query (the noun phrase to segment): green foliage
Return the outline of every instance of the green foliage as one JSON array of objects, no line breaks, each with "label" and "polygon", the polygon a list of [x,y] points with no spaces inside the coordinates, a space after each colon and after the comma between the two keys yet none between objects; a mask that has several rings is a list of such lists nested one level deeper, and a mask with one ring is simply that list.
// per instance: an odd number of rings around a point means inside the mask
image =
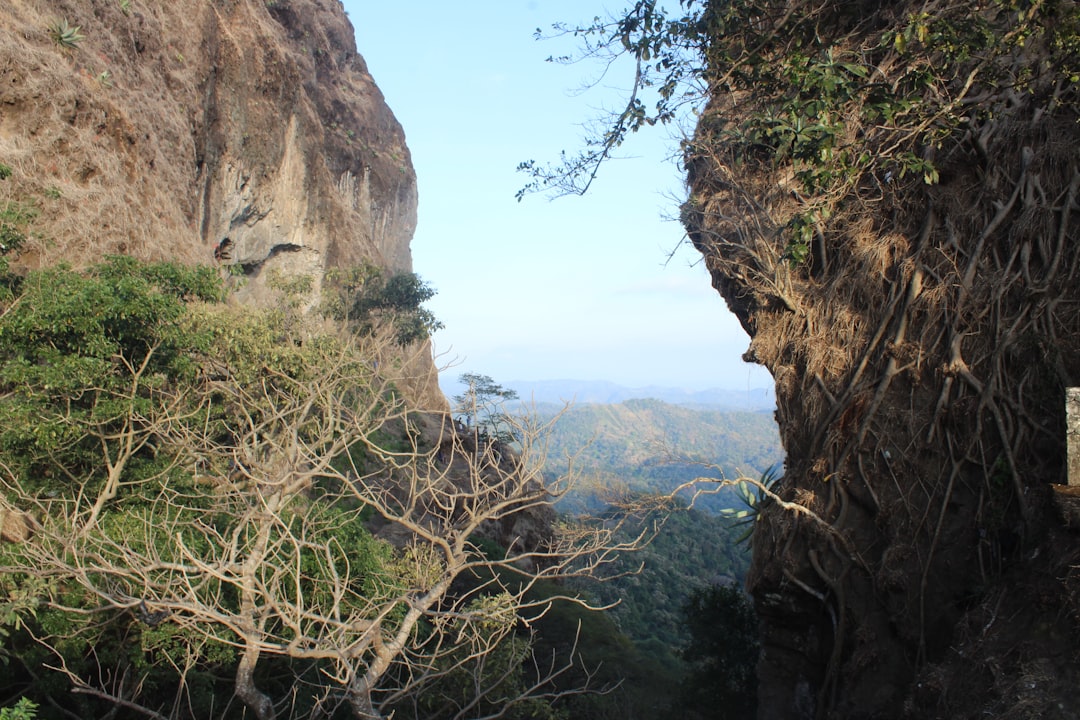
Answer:
[{"label": "green foliage", "polygon": [[[93,685],[100,673],[128,674],[145,698],[173,694],[184,676],[183,710],[196,718],[216,715],[233,691],[239,644],[234,618],[242,607],[233,570],[246,558],[258,558],[255,581],[280,601],[305,609],[296,625],[268,622],[268,629],[284,646],[320,629],[308,619],[337,611],[356,622],[370,603],[402,593],[391,547],[374,539],[362,523],[365,508],[315,479],[288,493],[275,496],[272,449],[291,437],[331,456],[333,435],[321,431],[326,417],[313,386],[357,408],[385,409],[390,400],[374,395],[371,361],[335,336],[293,336],[285,311],[245,311],[216,304],[223,294],[214,270],[116,257],[82,273],[63,267],[33,271],[18,282],[18,296],[0,306],[0,494],[5,508],[39,505],[41,525],[32,543],[0,545],[0,631],[9,672],[0,692],[31,687],[35,699],[70,697],[61,673],[40,673],[41,666],[58,662]],[[260,664],[265,684],[287,697],[298,675],[324,685],[325,664],[292,670],[286,660],[271,658]],[[67,578],[36,572],[42,558],[78,558],[80,571]],[[77,695],[61,702],[67,712],[87,718],[105,712],[91,696]],[[331,388],[320,381],[328,369],[345,387]],[[187,615],[198,602],[214,609],[209,616]],[[247,478],[267,481],[256,495]],[[271,520],[259,508],[276,503]],[[215,558],[231,546],[234,556]]]},{"label": "green foliage", "polygon": [[0,708],[0,720],[34,720],[37,716],[37,712],[38,704],[33,702],[27,698],[23,697],[14,706],[10,707]]},{"label": "green foliage", "polygon": [[737,541],[737,533],[728,519],[680,506],[665,517],[658,513],[641,519],[620,529],[617,540],[628,541],[638,532],[650,532],[657,525],[656,535],[645,548],[619,558],[606,571],[614,578],[600,583],[584,580],[580,587],[602,605],[618,603],[609,612],[626,635],[639,646],[652,645],[671,662],[679,664],[673,653],[689,640],[680,610],[695,590],[711,584],[743,582],[749,567],[749,553]]},{"label": "green foliage", "polygon": [[[518,169],[533,179],[516,194],[519,201],[530,192],[553,190],[558,194],[584,194],[595,179],[600,166],[633,134],[644,128],[676,121],[686,107],[699,101],[702,96],[698,82],[704,74],[704,64],[698,61],[701,46],[706,43],[708,27],[696,0],[682,0],[679,13],[671,14],[654,0],[639,0],[614,19],[595,18],[591,24],[574,27],[562,24],[553,27],[556,35],[572,35],[582,42],[581,57],[598,60],[611,68],[620,57],[627,57],[634,77],[633,87],[624,107],[605,119],[602,131],[587,137],[585,149],[575,155],[562,153],[561,161],[553,166],[530,160],[519,164]],[[548,62],[573,63],[578,57],[548,57]]]},{"label": "green foliage", "polygon": [[547,658],[558,664],[564,664],[574,655],[576,659],[574,666],[558,679],[558,688],[588,687],[592,693],[573,695],[560,701],[556,706],[568,719],[607,720],[651,720],[673,700],[678,681],[678,664],[669,662],[661,655],[647,653],[623,633],[610,612],[591,611],[571,602],[556,602],[544,616],[534,623],[537,633],[536,641],[538,657]]},{"label": "green foliage", "polygon": [[720,3],[683,0],[672,14],[653,0],[637,0],[614,18],[576,27],[556,26],[556,32],[579,38],[582,58],[598,59],[610,68],[623,58],[633,78],[626,107],[606,118],[578,155],[564,155],[556,165],[520,164],[533,179],[521,192],[585,193],[603,162],[632,134],[647,126],[670,122],[704,99],[703,89],[715,99],[736,98],[738,102],[701,115],[698,136],[683,147],[688,160],[718,157],[742,169],[790,173],[799,204],[786,228],[786,258],[796,266],[810,260],[812,232],[827,241],[830,222],[859,201],[873,201],[907,187],[903,180],[932,185],[941,181],[936,159],[966,141],[972,128],[993,117],[995,103],[974,101],[979,91],[1007,103],[998,93],[1007,88],[1044,97],[1046,110],[1070,101],[1060,91],[1080,78],[1080,13],[1073,3],[1014,0],[947,4],[929,13],[886,10],[876,4],[792,2],[785,0],[736,0]]},{"label": "green foliage", "polygon": [[36,622],[39,603],[49,586],[45,580],[32,576],[9,573],[0,582],[0,641],[0,660],[6,668],[11,664],[14,646],[11,640],[12,635],[22,633],[26,623]]},{"label": "green foliage", "polygon": [[54,44],[63,49],[77,49],[84,37],[81,33],[81,26],[71,26],[67,19],[65,18],[49,24],[48,33]]},{"label": "green foliage", "polygon": [[[143,265],[130,258],[115,257],[83,274],[62,266],[32,272],[19,282],[19,298],[5,305],[0,325],[0,389],[6,396],[0,407],[0,449],[8,459],[8,468],[29,488],[64,488],[72,475],[87,479],[101,476],[100,437],[118,431],[131,411],[146,412],[157,402],[156,397],[169,381],[189,376],[196,370],[188,350],[206,346],[207,339],[178,325],[186,299],[213,300],[221,296],[220,286],[210,269],[193,269],[170,264]],[[67,469],[59,474],[57,465]]]},{"label": "green foliage", "polygon": [[13,171],[11,167],[3,163],[0,163],[0,180],[5,180],[11,177]]},{"label": "green foliage", "polygon": [[735,585],[714,586],[694,592],[682,609],[692,639],[681,652],[690,669],[679,687],[684,717],[705,720],[751,720],[756,716],[757,696],[756,665],[759,649],[757,619],[752,606],[743,592]]},{"label": "green foliage", "polygon": [[32,206],[16,202],[8,202],[0,205],[0,254],[6,254],[18,250],[27,238],[27,227],[37,215],[37,210]]},{"label": "green foliage", "polygon": [[379,322],[390,322],[395,329],[398,343],[404,345],[423,340],[443,326],[423,304],[437,293],[415,273],[401,273],[387,277],[381,269],[370,265],[329,272],[323,300],[323,312],[328,317],[345,322],[357,332],[370,333]]},{"label": "green foliage", "polygon": [[[52,499],[100,491],[110,463],[130,481],[157,478],[159,483],[177,481],[175,491],[184,486],[178,473],[168,470],[176,453],[151,445],[122,463],[118,448],[132,417],[148,420],[161,406],[171,384],[193,380],[195,367],[189,354],[206,343],[180,326],[187,301],[219,299],[221,290],[213,272],[167,264],[143,265],[129,258],[112,258],[83,274],[64,267],[33,271],[16,284],[18,295],[3,303],[0,325],[0,445],[4,459],[5,482],[15,482],[18,489]],[[13,682],[27,669],[52,660],[28,635],[59,638],[56,646],[77,672],[89,647],[94,647],[99,661],[124,658],[147,670],[147,686],[154,684],[150,665],[134,662],[141,655],[138,628],[111,615],[71,615],[54,606],[43,609],[42,600],[88,608],[99,603],[83,592],[49,583],[34,574],[8,573],[1,588],[0,605]],[[150,510],[128,501],[128,512],[105,516],[104,527],[137,551],[146,536],[138,534],[140,517],[165,529],[161,513],[149,520]],[[40,693],[63,695],[58,678],[34,684]],[[24,545],[2,547],[2,560],[17,564]],[[171,548],[172,538],[160,537],[157,546]],[[153,497],[155,488],[142,486]]]},{"label": "green foliage", "polygon": [[[622,557],[608,569],[614,578],[601,583],[586,581],[574,586],[600,605],[615,604],[604,614],[617,638],[590,637],[582,651],[586,656],[609,643],[623,644],[609,654],[590,655],[625,677],[632,703],[621,690],[613,697],[587,697],[571,701],[574,717],[656,717],[670,710],[670,717],[683,717],[685,700],[679,688],[680,679],[692,670],[678,651],[693,639],[682,609],[694,594],[713,584],[742,584],[749,567],[749,552],[738,540],[742,529],[729,518],[710,513],[739,512],[731,509],[740,502],[740,485],[728,490],[699,498],[693,511],[682,506],[663,519],[655,538],[642,550]],[[551,431],[546,472],[556,474],[567,471],[566,454],[577,452],[573,463],[586,473],[584,488],[579,487],[558,505],[565,512],[605,513],[605,500],[616,497],[624,500],[636,492],[665,493],[698,477],[716,475],[716,468],[729,468],[732,474],[759,473],[781,461],[783,454],[775,422],[768,413],[698,410],[653,400],[634,400],[616,405],[582,404],[565,411]],[[661,515],[646,517],[621,529],[615,540],[629,540],[635,532],[650,531]]]},{"label": "green foliage", "polygon": [[751,540],[757,522],[760,518],[762,509],[769,504],[773,499],[767,494],[774,491],[775,487],[783,478],[780,472],[780,466],[773,466],[764,472],[756,483],[745,480],[741,480],[736,486],[737,497],[744,507],[740,508],[725,508],[720,511],[720,515],[733,521],[733,527],[740,527],[744,529],[736,540],[737,544]]}]

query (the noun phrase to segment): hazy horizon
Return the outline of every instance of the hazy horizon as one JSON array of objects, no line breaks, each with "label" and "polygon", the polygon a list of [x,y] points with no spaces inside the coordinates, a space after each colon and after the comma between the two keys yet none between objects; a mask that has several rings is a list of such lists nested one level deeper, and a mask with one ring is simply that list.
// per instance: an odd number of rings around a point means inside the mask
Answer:
[{"label": "hazy horizon", "polygon": [[[497,383],[507,389],[514,389],[518,394],[519,400],[527,405],[531,403],[616,404],[635,399],[654,399],[677,405],[706,405],[756,411],[775,407],[774,389],[772,385],[747,388],[694,388],[653,385],[634,387],[603,380],[559,379],[532,381],[511,380],[503,381],[495,379]],[[440,377],[440,388],[449,399],[464,392],[465,386],[459,383],[456,375],[451,378]]]}]

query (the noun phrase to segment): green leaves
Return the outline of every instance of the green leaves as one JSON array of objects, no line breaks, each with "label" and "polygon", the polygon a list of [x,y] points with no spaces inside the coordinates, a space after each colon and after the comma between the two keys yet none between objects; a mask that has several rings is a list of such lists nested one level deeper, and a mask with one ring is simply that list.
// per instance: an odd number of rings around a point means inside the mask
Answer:
[{"label": "green leaves", "polygon": [[88,433],[116,433],[130,415],[151,412],[166,384],[190,377],[196,368],[192,352],[207,343],[199,332],[179,322],[189,300],[212,300],[221,297],[220,285],[211,269],[188,268],[170,264],[141,264],[131,258],[111,258],[86,272],[78,272],[63,266],[34,271],[18,282],[18,296],[1,305],[0,338],[0,446],[12,471],[32,487],[49,487],[61,478],[56,472],[46,472],[45,465],[62,465],[74,476],[91,477],[100,474],[100,446]]},{"label": "green leaves", "polygon": [[398,344],[403,346],[425,339],[444,326],[423,304],[437,293],[415,273],[401,273],[387,277],[381,269],[370,265],[363,266],[330,272],[322,305],[323,314],[331,318],[344,321],[356,332],[369,335],[378,323],[385,322],[393,325]]},{"label": "green leaves", "polygon": [[210,270],[195,270],[166,265],[136,266],[131,258],[112,258],[84,274],[62,266],[30,273],[21,284],[21,295],[0,323],[0,353],[4,361],[0,374],[0,383],[38,388],[48,393],[68,393],[79,387],[112,387],[111,375],[123,365],[137,366],[146,363],[148,375],[160,373],[170,378],[191,369],[183,351],[200,343],[176,325],[187,299],[213,300],[220,297],[220,286]]},{"label": "green leaves", "polygon": [[0,205],[0,255],[18,250],[27,238],[27,229],[29,225],[37,215],[37,209],[30,205],[17,202],[7,202]]},{"label": "green leaves", "polygon": [[23,697],[13,706],[0,709],[0,720],[34,720],[37,716],[37,712],[38,705],[27,698]]},{"label": "green leaves", "polygon": [[62,49],[73,50],[78,48],[79,44],[84,38],[81,32],[81,27],[70,25],[67,19],[65,18],[49,24],[48,31],[50,37],[56,45]]},{"label": "green leaves", "polygon": [[[633,134],[644,128],[672,122],[703,97],[699,81],[706,65],[701,61],[708,41],[705,10],[694,0],[682,0],[682,14],[670,14],[653,0],[638,0],[620,16],[613,19],[594,19],[591,24],[573,27],[555,25],[556,35],[572,35],[582,39],[581,57],[563,57],[554,60],[566,64],[583,58],[600,60],[609,70],[625,57],[632,74],[631,88],[623,108],[614,111],[598,125],[603,130],[591,134],[580,153],[561,153],[559,162],[548,165],[530,161],[519,163],[517,170],[529,175],[531,180],[515,194],[518,201],[531,192],[552,191],[557,194],[584,194],[595,178],[600,165]],[[538,30],[537,39],[544,39]]]},{"label": "green leaves", "polygon": [[[36,519],[33,542],[0,544],[0,634],[23,668],[58,662],[94,687],[97,672],[130,674],[138,703],[184,681],[183,714],[201,718],[214,714],[221,675],[235,675],[243,571],[250,568],[247,586],[298,609],[294,618],[279,612],[263,626],[282,648],[290,642],[359,643],[378,607],[388,607],[381,620],[392,630],[395,600],[404,593],[388,545],[373,538],[361,522],[364,508],[329,461],[345,453],[343,434],[352,432],[353,443],[378,429],[397,408],[375,375],[372,350],[352,337],[295,333],[283,312],[242,309],[213,303],[222,293],[213,270],[113,258],[84,272],[62,267],[32,272],[20,281],[18,296],[0,306],[0,506],[33,512]],[[47,674],[61,695],[68,678]],[[88,707],[70,713],[88,718],[99,714]],[[51,689],[36,681],[33,689],[46,697]]]},{"label": "green leaves", "polygon": [[728,508],[720,511],[720,515],[733,521],[733,526],[744,528],[736,542],[742,543],[751,539],[762,509],[771,501],[769,494],[782,479],[779,466],[775,466],[765,471],[757,481],[745,479],[735,485],[735,489],[742,504],[743,508]]}]

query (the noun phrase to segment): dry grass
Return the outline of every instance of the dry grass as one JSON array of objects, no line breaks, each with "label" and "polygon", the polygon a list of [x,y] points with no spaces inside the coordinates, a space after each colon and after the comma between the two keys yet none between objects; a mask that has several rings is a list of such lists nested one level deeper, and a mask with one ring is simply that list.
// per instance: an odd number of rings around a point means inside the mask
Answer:
[{"label": "dry grass", "polygon": [[[0,124],[0,157],[15,170],[10,181],[0,186],[3,199],[32,198],[40,210],[24,261],[28,264],[50,264],[61,260],[79,265],[95,261],[106,253],[127,253],[146,259],[167,257],[192,262],[201,259],[191,198],[195,179],[188,110],[197,106],[196,68],[181,68],[176,58],[186,51],[194,58],[199,54],[197,19],[169,4],[150,4],[127,17],[116,3],[105,3],[93,14],[85,3],[65,3],[26,3],[0,11],[0,67],[4,68],[3,120]],[[63,53],[49,38],[45,29],[57,12],[81,27],[84,36],[76,49]],[[146,39],[166,32],[176,41],[171,62],[166,47]],[[108,84],[99,78],[108,70]]]}]

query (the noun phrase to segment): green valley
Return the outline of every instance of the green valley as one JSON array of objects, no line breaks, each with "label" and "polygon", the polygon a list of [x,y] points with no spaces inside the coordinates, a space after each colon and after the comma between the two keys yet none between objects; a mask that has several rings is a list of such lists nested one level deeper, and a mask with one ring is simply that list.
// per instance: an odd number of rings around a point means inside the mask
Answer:
[{"label": "green valley", "polygon": [[[608,498],[626,493],[666,493],[699,477],[733,480],[746,476],[757,478],[784,459],[773,413],[698,409],[651,399],[635,399],[616,404],[579,404],[566,409],[550,404],[537,405],[536,412],[543,418],[553,418],[563,412],[552,425],[545,468],[548,473],[564,473],[572,464],[583,480],[556,505],[561,511],[575,513],[601,510]],[[737,502],[730,488],[699,497],[694,506],[714,513]]]}]

